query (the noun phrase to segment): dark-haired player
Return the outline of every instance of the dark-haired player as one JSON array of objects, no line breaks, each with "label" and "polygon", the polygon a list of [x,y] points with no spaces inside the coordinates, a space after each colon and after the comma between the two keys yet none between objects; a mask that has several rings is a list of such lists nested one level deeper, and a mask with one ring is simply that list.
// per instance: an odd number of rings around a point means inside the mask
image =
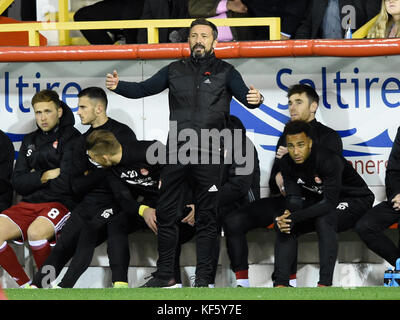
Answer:
[{"label": "dark-haired player", "polygon": [[338,247],[337,237],[338,215],[345,215],[355,220],[353,223],[373,205],[374,195],[365,182],[346,159],[321,145],[314,145],[311,126],[305,121],[295,120],[286,124],[283,134],[285,136],[288,153],[282,158],[281,169],[286,195],[285,211],[276,219],[275,268],[275,286],[288,286],[291,267],[297,256],[297,238],[304,233],[316,231],[318,236],[319,246],[320,272],[318,286],[331,286]]},{"label": "dark-haired player", "polygon": [[[262,198],[237,210],[232,212],[226,220],[226,224],[224,227],[228,252],[231,262],[232,269],[235,273],[237,286],[246,287],[250,286],[248,272],[248,247],[246,235],[250,230],[263,227],[265,228],[272,224],[275,216],[284,209],[285,199],[284,197],[285,193],[283,181],[280,169],[280,160],[287,152],[286,144],[283,134],[279,139],[276,148],[276,155],[271,172],[269,181],[270,193],[270,197]],[[308,85],[302,84],[295,84],[289,88],[287,95],[289,107],[289,113],[291,120],[302,120],[308,122],[312,129],[314,137],[314,144],[322,144],[336,153],[341,155],[342,151],[342,142],[337,132],[317,121],[315,117],[319,102],[319,97],[315,89]],[[297,264],[298,263],[294,262],[291,274],[291,285],[295,285]]]}]

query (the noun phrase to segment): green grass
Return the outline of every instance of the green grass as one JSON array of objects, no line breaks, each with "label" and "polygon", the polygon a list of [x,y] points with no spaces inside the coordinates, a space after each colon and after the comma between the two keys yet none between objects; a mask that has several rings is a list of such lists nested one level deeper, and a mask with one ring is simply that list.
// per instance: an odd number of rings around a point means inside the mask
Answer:
[{"label": "green grass", "polygon": [[217,288],[213,289],[201,288],[165,289],[152,288],[106,289],[4,289],[6,296],[11,300],[400,300],[400,288],[370,287],[346,288],[333,287],[331,288]]}]

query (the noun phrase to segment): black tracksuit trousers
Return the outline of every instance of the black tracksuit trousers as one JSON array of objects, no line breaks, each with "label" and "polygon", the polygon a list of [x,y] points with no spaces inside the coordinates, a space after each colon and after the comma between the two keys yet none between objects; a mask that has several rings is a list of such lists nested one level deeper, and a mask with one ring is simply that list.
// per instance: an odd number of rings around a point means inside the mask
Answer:
[{"label": "black tracksuit trousers", "polygon": [[274,253],[275,257],[274,269],[275,281],[274,285],[289,285],[289,279],[291,272],[291,268],[297,256],[297,240],[300,235],[307,233],[311,231],[316,231],[318,237],[319,249],[320,271],[320,277],[319,284],[328,286],[332,285],[332,281],[338,248],[338,242],[336,229],[337,219],[336,209],[332,211],[316,218],[297,224],[293,229],[290,234],[282,233],[276,228],[276,236]]},{"label": "black tracksuit trousers", "polygon": [[[81,275],[87,268],[90,264],[93,256],[94,249],[107,239],[107,222],[110,217],[102,216],[103,212],[112,208],[114,215],[118,216],[119,206],[112,202],[112,198],[105,195],[101,198],[95,197],[87,197],[73,210],[70,217],[63,228],[55,246],[43,265],[34,276],[32,283],[38,287],[48,286],[50,282],[56,279],[69,260],[72,259],[67,271],[59,285],[65,288],[72,288]],[[49,278],[49,268],[51,268],[53,280]]]},{"label": "black tracksuit trousers", "polygon": [[380,203],[368,211],[357,223],[355,227],[355,230],[368,247],[371,250],[395,267],[396,261],[400,256],[400,248],[394,244],[392,240],[387,237],[383,232],[394,223],[399,222],[400,212],[393,209],[392,204],[386,201]]},{"label": "black tracksuit trousers", "polygon": [[196,268],[196,278],[200,278],[211,283],[213,280],[213,264],[212,262],[213,250],[218,240],[217,233],[217,194],[221,184],[221,173],[222,165],[218,164],[168,164],[161,170],[160,184],[160,192],[156,210],[158,230],[158,251],[159,257],[157,263],[157,268],[156,277],[163,279],[170,279],[174,277],[175,252],[177,247],[179,234],[177,223],[180,217],[177,210],[183,186],[185,181],[191,180],[195,189],[193,193],[195,196],[194,202],[195,206],[196,248],[197,263]]}]

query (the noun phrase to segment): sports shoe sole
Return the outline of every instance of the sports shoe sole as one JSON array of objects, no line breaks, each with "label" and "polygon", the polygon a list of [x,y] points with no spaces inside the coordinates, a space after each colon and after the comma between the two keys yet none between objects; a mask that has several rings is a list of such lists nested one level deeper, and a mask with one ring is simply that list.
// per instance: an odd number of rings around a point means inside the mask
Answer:
[{"label": "sports shoe sole", "polygon": [[175,289],[180,288],[182,287],[178,284],[176,284],[174,285],[165,287],[161,287],[161,288],[166,289]]}]

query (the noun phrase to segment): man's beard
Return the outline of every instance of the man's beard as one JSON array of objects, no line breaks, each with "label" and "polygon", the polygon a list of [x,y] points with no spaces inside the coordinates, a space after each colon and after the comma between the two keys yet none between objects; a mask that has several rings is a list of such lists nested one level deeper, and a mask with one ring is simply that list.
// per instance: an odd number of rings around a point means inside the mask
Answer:
[{"label": "man's beard", "polygon": [[[193,58],[194,58],[198,59],[207,57],[211,55],[212,51],[212,49],[211,49],[208,51],[206,51],[204,46],[201,44],[196,44],[192,47],[191,51]],[[197,47],[198,48],[202,48],[204,50],[200,52],[196,51]]]}]

